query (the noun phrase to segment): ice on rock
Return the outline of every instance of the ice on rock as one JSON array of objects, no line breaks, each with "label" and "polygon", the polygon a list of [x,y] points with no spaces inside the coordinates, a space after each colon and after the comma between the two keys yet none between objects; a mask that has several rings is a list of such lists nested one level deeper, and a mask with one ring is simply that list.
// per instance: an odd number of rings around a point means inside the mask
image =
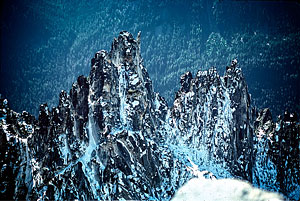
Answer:
[{"label": "ice on rock", "polygon": [[121,65],[118,69],[119,69],[119,89],[120,107],[120,120],[123,126],[126,125],[127,120],[126,117],[126,94],[125,96],[126,91],[126,87],[125,70],[125,66]]},{"label": "ice on rock", "polygon": [[138,75],[137,74],[133,74],[135,75],[131,77],[130,84],[135,86],[140,80],[139,79]]},{"label": "ice on rock", "polygon": [[281,123],[276,123],[276,131],[279,131],[281,127],[280,124]]},{"label": "ice on rock", "polygon": [[139,105],[139,101],[134,100],[132,103],[133,108]]}]

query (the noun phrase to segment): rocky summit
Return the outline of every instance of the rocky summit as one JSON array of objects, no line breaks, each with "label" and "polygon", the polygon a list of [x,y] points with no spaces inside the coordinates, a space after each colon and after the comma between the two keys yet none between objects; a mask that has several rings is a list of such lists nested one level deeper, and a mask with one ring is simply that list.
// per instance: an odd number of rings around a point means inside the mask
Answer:
[{"label": "rocky summit", "polygon": [[[224,76],[220,76],[215,68],[198,72],[194,77],[189,71],[180,77],[180,88],[176,94],[173,106],[169,108],[163,97],[153,91],[152,82],[143,63],[140,51],[140,32],[136,39],[128,32],[122,31],[112,44],[110,52],[102,50],[96,53],[91,62],[91,69],[88,77],[80,76],[73,85],[69,93],[64,91],[60,93],[57,107],[50,108],[45,104],[41,104],[38,119],[24,111],[21,115],[10,109],[7,99],[1,98],[0,105],[0,141],[1,145],[0,160],[0,199],[29,200],[155,200],[170,200],[181,186],[194,177],[201,177],[204,185],[210,180],[232,178],[246,180],[256,187],[280,193],[290,199],[299,199],[300,190],[299,165],[299,147],[300,126],[297,114],[286,112],[274,122],[269,109],[259,111],[251,105],[251,99],[245,79],[236,59],[227,67]],[[282,198],[275,193],[275,198]],[[229,179],[226,185],[231,185]],[[202,199],[200,193],[198,201]]]}]

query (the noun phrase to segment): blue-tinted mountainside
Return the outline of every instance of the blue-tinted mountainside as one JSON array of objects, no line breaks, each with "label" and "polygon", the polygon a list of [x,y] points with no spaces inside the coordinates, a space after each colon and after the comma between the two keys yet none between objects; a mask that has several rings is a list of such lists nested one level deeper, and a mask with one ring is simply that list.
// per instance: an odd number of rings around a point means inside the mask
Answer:
[{"label": "blue-tinted mountainside", "polygon": [[224,64],[229,63],[233,58],[237,58],[246,78],[253,103],[260,108],[269,107],[274,117],[286,109],[299,112],[299,88],[300,28],[299,3],[294,2],[252,1],[203,0],[195,1],[133,1],[129,0],[113,1],[53,1],[43,0],[38,2],[29,0],[19,1],[11,1],[3,0],[1,4],[1,66],[0,93],[10,100],[11,107],[18,112],[25,110],[29,111],[37,116],[39,104],[46,102],[51,106],[57,105],[58,101],[56,94],[62,89],[68,90],[75,79],[80,75],[88,75],[90,59],[99,47],[109,50],[111,38],[115,37],[122,30],[127,30],[137,35],[138,31],[142,31],[143,43],[141,47],[141,54],[144,59],[155,90],[165,97],[169,105],[173,104],[179,76],[188,70],[195,74],[199,68],[205,70],[214,66],[221,75],[224,70]]}]

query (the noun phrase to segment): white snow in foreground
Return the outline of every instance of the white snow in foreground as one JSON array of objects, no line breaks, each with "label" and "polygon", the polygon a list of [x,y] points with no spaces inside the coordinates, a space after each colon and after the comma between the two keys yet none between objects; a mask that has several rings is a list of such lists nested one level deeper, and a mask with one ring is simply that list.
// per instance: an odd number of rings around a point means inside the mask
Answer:
[{"label": "white snow in foreground", "polygon": [[241,200],[246,201],[252,201],[256,200],[265,201],[280,201],[284,199],[280,194],[261,190],[252,186],[248,183],[240,180],[230,179],[211,180],[207,179],[199,178],[194,178],[189,180],[186,184],[179,189],[171,201],[181,201],[185,200],[194,201],[239,201]]}]

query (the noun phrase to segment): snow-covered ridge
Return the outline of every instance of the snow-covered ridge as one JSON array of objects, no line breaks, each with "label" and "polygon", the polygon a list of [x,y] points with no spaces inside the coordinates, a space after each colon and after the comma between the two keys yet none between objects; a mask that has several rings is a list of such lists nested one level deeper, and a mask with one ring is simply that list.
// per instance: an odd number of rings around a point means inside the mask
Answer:
[{"label": "snow-covered ridge", "polygon": [[88,77],[80,76],[73,85],[69,93],[61,91],[58,106],[50,110],[46,104],[41,105],[38,121],[26,112],[19,114],[10,109],[5,99],[0,100],[1,160],[0,164],[2,184],[1,197],[8,199],[47,199],[54,200],[75,199],[84,200],[143,199],[170,200],[178,188],[195,175],[190,167],[196,167],[201,171],[210,171],[217,178],[238,178],[247,180],[258,187],[283,193],[293,199],[299,199],[299,157],[299,123],[296,115],[288,113],[275,124],[266,109],[258,114],[251,104],[246,82],[236,60],[227,67],[224,76],[220,76],[214,67],[204,71],[199,71],[194,77],[188,72],[180,77],[181,88],[176,94],[173,107],[169,109],[163,97],[153,91],[151,80],[143,64],[140,52],[140,33],[136,39],[128,32],[124,31],[113,41],[110,53],[104,50],[97,52],[91,62],[91,71]]}]

